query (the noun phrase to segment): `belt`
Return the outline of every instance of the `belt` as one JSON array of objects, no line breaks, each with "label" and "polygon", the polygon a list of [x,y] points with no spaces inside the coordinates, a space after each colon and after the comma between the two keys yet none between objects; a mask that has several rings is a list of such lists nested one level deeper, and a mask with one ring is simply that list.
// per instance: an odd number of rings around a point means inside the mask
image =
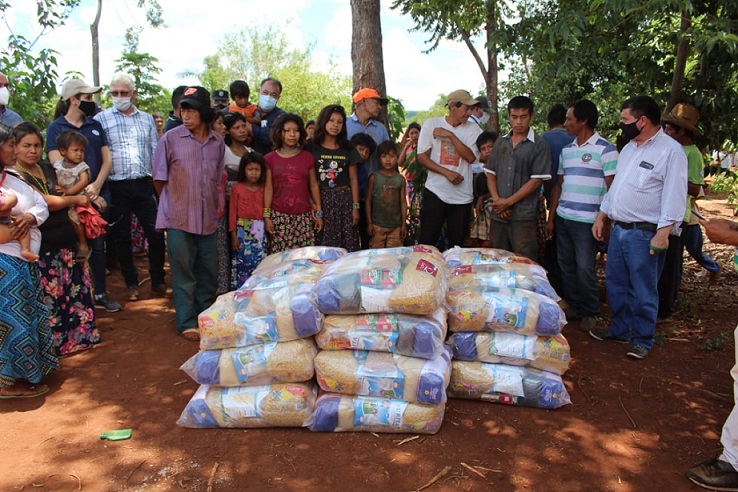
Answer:
[{"label": "belt", "polygon": [[656,224],[651,223],[647,222],[638,222],[626,223],[618,221],[615,221],[614,224],[626,230],[632,229],[643,230],[652,232],[656,232],[658,228]]}]

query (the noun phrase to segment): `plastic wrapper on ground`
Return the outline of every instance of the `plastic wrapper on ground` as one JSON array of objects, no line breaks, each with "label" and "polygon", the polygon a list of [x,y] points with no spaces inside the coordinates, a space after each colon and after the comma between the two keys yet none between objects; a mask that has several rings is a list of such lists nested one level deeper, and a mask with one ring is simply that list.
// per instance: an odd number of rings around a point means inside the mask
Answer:
[{"label": "plastic wrapper on ground", "polygon": [[320,351],[315,359],[315,370],[318,383],[324,391],[357,395],[382,397],[427,404],[440,404],[446,402],[446,390],[450,374],[450,350],[444,350],[438,358],[431,360],[422,359],[380,352],[358,351]]},{"label": "plastic wrapper on ground", "polygon": [[439,309],[430,315],[386,314],[332,315],[326,316],[321,332],[316,335],[316,341],[322,350],[364,350],[388,352],[427,359],[432,359],[441,355],[447,331],[447,318],[445,310]]},{"label": "plastic wrapper on ground", "polygon": [[277,266],[287,261],[306,259],[307,260],[313,260],[319,262],[331,262],[346,254],[347,250],[341,248],[325,246],[313,246],[288,250],[267,256],[258,266],[254,273],[257,274],[263,270]]},{"label": "plastic wrapper on ground", "polygon": [[306,424],[314,432],[336,432],[359,431],[383,433],[435,434],[441,427],[446,405],[425,405],[393,399],[328,393],[322,393],[317,400],[315,410]]},{"label": "plastic wrapper on ground", "polygon": [[463,332],[452,334],[447,343],[452,347],[454,360],[473,361],[529,367],[561,375],[568,370],[570,362],[570,345],[563,335],[544,337],[519,335],[507,332]]},{"label": "plastic wrapper on ground", "polygon": [[463,265],[453,269],[449,283],[449,290],[457,291],[470,289],[475,290],[494,288],[507,288],[528,290],[548,297],[557,302],[561,299],[549,282],[545,269],[538,265],[518,263]]},{"label": "plastic wrapper on ground", "polygon": [[538,263],[526,257],[505,250],[492,248],[460,248],[459,246],[446,250],[443,254],[449,266],[453,268],[464,265],[496,264],[517,263],[538,265]]},{"label": "plastic wrapper on ground", "polygon": [[303,427],[314,410],[317,390],[313,383],[288,383],[262,386],[224,387],[201,385],[178,419],[177,424],[185,427],[196,428],[253,428],[276,427]]},{"label": "plastic wrapper on ground", "polygon": [[451,379],[448,391],[449,397],[454,398],[479,400],[503,404],[550,409],[555,409],[572,402],[560,376],[533,368],[475,362],[453,361]]},{"label": "plastic wrapper on ground", "polygon": [[262,344],[245,347],[206,351],[200,351],[183,364],[180,369],[187,373],[196,383],[223,386],[235,386],[262,385],[276,383],[301,382],[310,380],[314,373],[314,358],[318,351],[312,339],[306,339],[279,343]]},{"label": "plastic wrapper on ground", "polygon": [[490,288],[486,289],[450,289],[446,298],[449,311],[448,327],[451,332],[480,331],[503,331],[526,335],[551,336],[559,334],[566,323],[566,316],[557,303],[550,298],[533,292],[520,289]]},{"label": "plastic wrapper on ground", "polygon": [[448,283],[449,270],[441,254],[434,248],[426,246],[369,250],[349,254],[327,265],[323,274],[314,287],[319,307],[322,312],[328,314],[394,313],[419,314],[431,314],[443,305]]}]

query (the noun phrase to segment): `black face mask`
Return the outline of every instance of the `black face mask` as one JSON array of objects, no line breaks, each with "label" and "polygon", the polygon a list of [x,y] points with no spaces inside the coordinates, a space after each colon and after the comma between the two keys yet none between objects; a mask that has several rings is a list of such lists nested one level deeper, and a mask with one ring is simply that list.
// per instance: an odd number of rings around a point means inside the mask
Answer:
[{"label": "black face mask", "polygon": [[94,101],[87,101],[81,100],[79,106],[80,110],[88,117],[90,117],[94,116],[96,108]]},{"label": "black face mask", "polygon": [[635,138],[641,133],[642,129],[637,129],[637,120],[629,124],[620,123],[619,126],[622,132],[623,137],[629,141]]}]

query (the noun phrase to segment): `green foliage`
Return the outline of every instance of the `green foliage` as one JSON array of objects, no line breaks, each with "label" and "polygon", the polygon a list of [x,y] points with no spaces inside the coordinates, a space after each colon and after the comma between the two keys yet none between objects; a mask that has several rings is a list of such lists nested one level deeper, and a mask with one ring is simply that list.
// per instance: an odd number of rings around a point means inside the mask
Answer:
[{"label": "green foliage", "polygon": [[8,22],[6,16],[11,6],[9,2],[0,0],[0,16],[11,31],[4,46],[0,51],[0,66],[9,79],[13,93],[8,105],[23,117],[45,127],[50,119],[50,111],[57,97],[55,84],[57,77],[57,51],[50,49],[41,49],[36,56],[32,52],[37,41],[55,28],[63,25],[75,7],[79,5],[80,0],[37,0],[37,35],[32,39],[15,34]]},{"label": "green foliage", "polygon": [[418,112],[415,116],[414,120],[422,126],[426,120],[433,117],[444,116],[448,114],[448,110],[446,106],[446,99],[447,95],[443,94],[439,94],[437,99],[429,109],[425,111]]},{"label": "green foliage", "polygon": [[[136,88],[137,92],[136,105],[140,110],[150,113],[157,112],[165,114],[171,106],[171,93],[156,82],[155,77],[162,71],[158,66],[158,59],[147,53],[141,53],[137,51],[139,42],[140,26],[127,29],[125,50],[120,58],[116,60],[116,71],[127,73],[136,79]],[[104,107],[110,107],[110,102],[106,93],[102,101]]]},{"label": "green foliage", "polygon": [[729,345],[730,337],[726,331],[720,331],[717,335],[711,338],[705,339],[701,348],[706,351],[718,351],[722,350]]},{"label": "green foliage", "polygon": [[399,141],[404,131],[405,119],[405,111],[402,102],[398,99],[388,96],[389,101],[387,109],[388,115],[388,131],[390,135],[390,140],[395,141]]},{"label": "green foliage", "polygon": [[248,27],[238,32],[226,34],[218,44],[217,53],[204,59],[205,70],[201,72],[189,71],[182,75],[197,77],[201,84],[210,90],[227,88],[232,81],[241,79],[248,82],[251,89],[251,100],[255,102],[261,80],[267,77],[277,78],[283,84],[283,92],[278,105],[287,111],[296,113],[306,120],[316,118],[321,108],[329,104],[341,104],[350,113],[352,84],[350,77],[338,73],[338,67],[334,64],[329,65],[328,73],[318,72],[312,68],[312,45],[299,49],[291,49],[288,45],[286,35],[273,26]]},{"label": "green foliage", "polygon": [[738,175],[733,171],[726,169],[722,169],[718,167],[710,185],[710,189],[715,192],[721,194],[726,195],[728,204],[734,208],[738,208]]}]

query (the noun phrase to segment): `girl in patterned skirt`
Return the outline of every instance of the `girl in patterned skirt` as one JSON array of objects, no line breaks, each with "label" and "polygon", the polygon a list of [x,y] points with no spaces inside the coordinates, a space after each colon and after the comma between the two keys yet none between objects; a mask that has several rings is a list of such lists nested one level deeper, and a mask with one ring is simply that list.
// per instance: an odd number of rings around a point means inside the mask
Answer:
[{"label": "girl in patterned skirt", "polygon": [[251,275],[254,270],[266,255],[266,238],[263,218],[264,188],[266,173],[264,158],[258,152],[248,152],[240,159],[237,182],[232,189],[229,210],[229,230],[231,234],[232,253],[231,288],[238,289]]}]

